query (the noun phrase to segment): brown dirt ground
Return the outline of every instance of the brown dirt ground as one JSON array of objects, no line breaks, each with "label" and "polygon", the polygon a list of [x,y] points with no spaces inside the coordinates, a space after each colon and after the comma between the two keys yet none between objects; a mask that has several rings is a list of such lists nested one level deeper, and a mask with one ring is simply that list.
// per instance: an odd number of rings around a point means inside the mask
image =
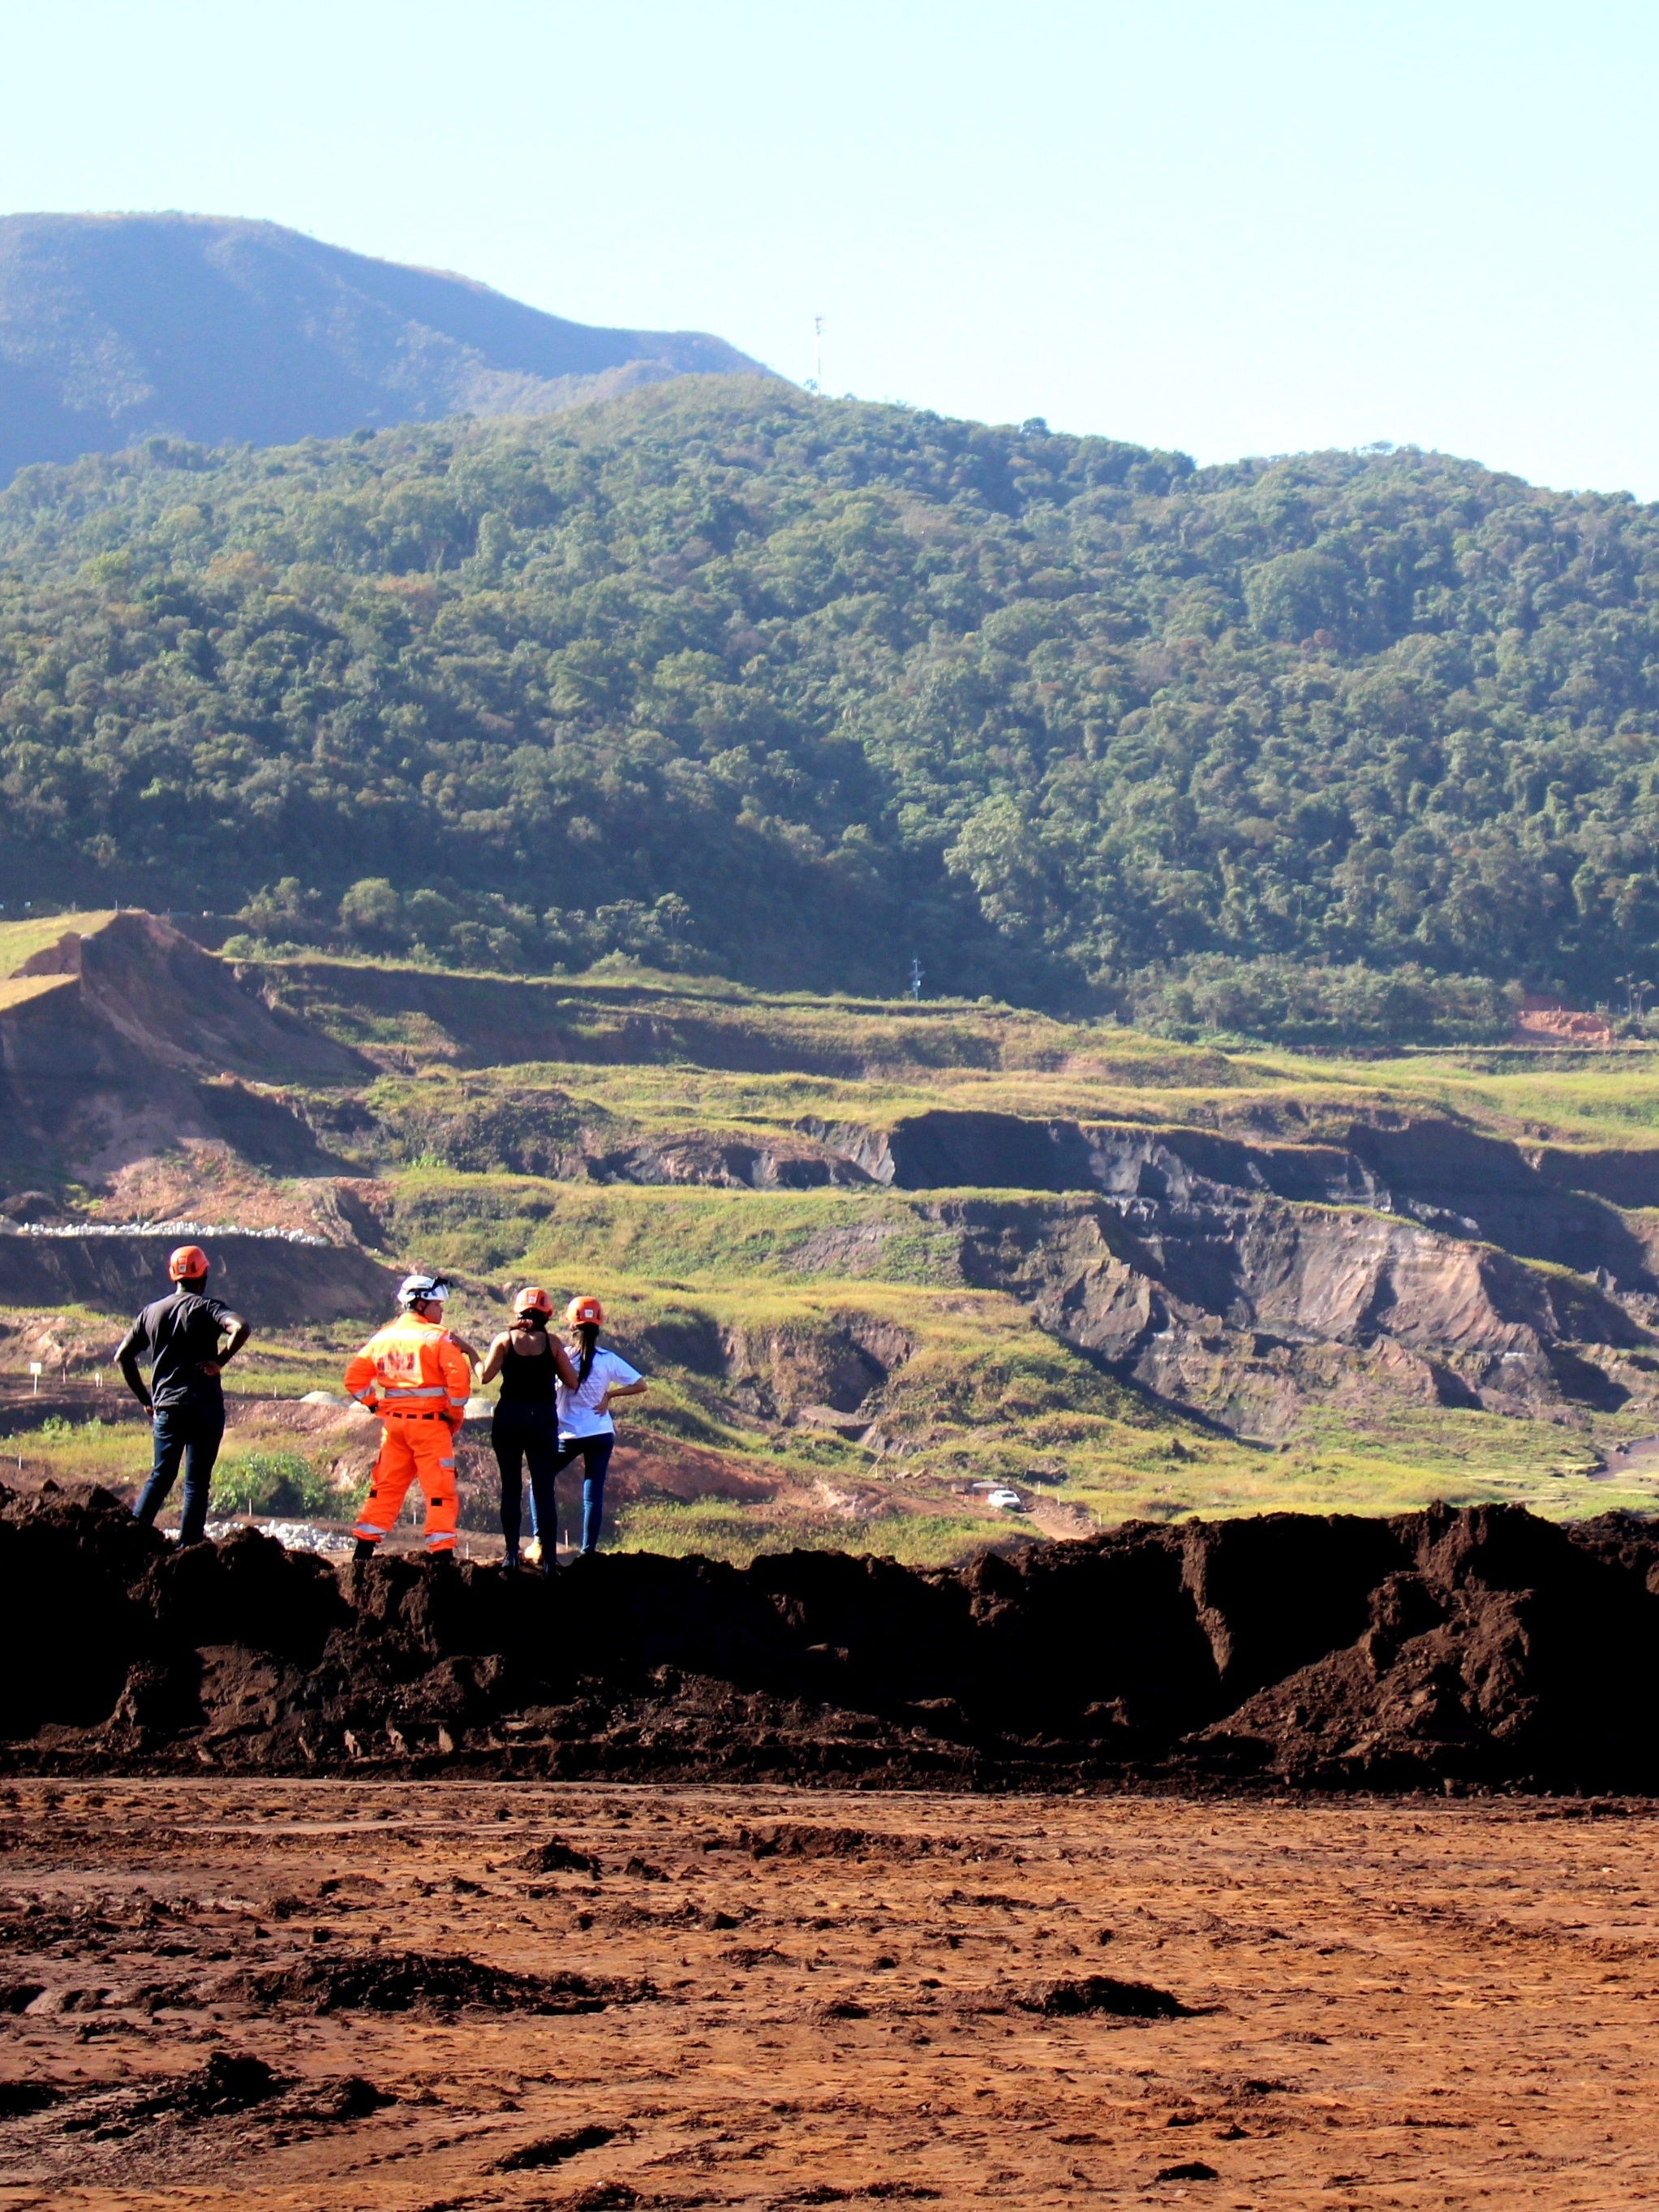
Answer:
[{"label": "brown dirt ground", "polygon": [[[743,1790],[207,1781],[11,1786],[0,1801],[0,2207],[271,2207],[271,2212],[607,2212],[607,2208],[1139,2203],[1260,2207],[1627,2206],[1658,2197],[1659,1808],[1626,1801],[1222,1802],[1126,1797],[946,1797]],[[1063,2008],[1121,1998],[1102,1976],[1171,1993],[1189,2012],[1163,2019]],[[33,2113],[20,2083],[58,2093]]]}]

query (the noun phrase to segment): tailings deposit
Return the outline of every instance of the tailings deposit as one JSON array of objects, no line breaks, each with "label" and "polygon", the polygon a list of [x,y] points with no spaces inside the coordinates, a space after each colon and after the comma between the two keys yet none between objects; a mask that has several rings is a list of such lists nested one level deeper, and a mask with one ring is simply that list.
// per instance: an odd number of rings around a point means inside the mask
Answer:
[{"label": "tailings deposit", "polygon": [[0,1644],[8,1686],[0,1755],[13,1772],[467,1775],[504,1778],[764,1782],[868,1788],[1114,1788],[1647,1791],[1659,1786],[1659,1535],[1620,1516],[1565,1529],[1513,1507],[1440,1508],[1393,1521],[1279,1515],[1213,1524],[1141,1525],[926,1573],[878,1559],[809,1551],[759,1559],[748,1568],[635,1552],[584,1559],[549,1579],[493,1565],[393,1556],[338,1569],[251,1529],[180,1553],[110,1497],[47,1489],[0,1507]]}]

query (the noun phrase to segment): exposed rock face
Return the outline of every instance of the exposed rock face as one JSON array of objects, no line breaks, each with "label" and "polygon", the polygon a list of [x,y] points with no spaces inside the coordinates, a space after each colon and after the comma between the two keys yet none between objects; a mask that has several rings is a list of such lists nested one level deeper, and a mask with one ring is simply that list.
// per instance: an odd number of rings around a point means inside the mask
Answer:
[{"label": "exposed rock face", "polygon": [[804,1121],[802,1130],[881,1183],[901,1189],[1009,1188],[1053,1192],[1097,1190],[1114,1197],[1200,1202],[1221,1192],[1273,1196],[1301,1203],[1361,1205],[1581,1271],[1613,1273],[1621,1285],[1657,1290],[1649,1234],[1622,1218],[1619,1207],[1659,1206],[1659,1147],[1603,1152],[1511,1144],[1443,1118],[1355,1120],[1338,1143],[1249,1142],[1205,1129],[1028,1120],[1008,1115],[941,1110],[902,1119],[884,1130]]},{"label": "exposed rock face", "polygon": [[1513,1412],[1659,1403],[1659,1298],[1651,1225],[1620,1210],[1659,1200],[1659,1151],[1615,1154],[1513,1146],[1442,1120],[1353,1125],[1343,1144],[1252,1144],[1206,1131],[1054,1122],[939,1110],[878,1132],[813,1123],[817,1139],[890,1187],[1099,1193],[1065,1200],[962,1197],[938,1201],[938,1218],[960,1233],[964,1279],[1025,1298],[1039,1322],[1164,1397],[1254,1435],[1283,1434],[1310,1401],[1365,1402],[1380,1395]]},{"label": "exposed rock face", "polygon": [[[1517,1146],[1439,1119],[1352,1124],[1343,1142],[1257,1143],[1202,1129],[1025,1120],[1010,1115],[934,1110],[880,1129],[804,1119],[793,1145],[710,1134],[627,1141],[561,1092],[513,1103],[491,1096],[429,1109],[421,1138],[459,1167],[503,1166],[574,1180],[775,1188],[862,1182],[942,1195],[923,1208],[965,1283],[1013,1293],[1050,1329],[1160,1396],[1255,1437],[1282,1436],[1314,1401],[1363,1407],[1387,1399],[1571,1417],[1575,1407],[1659,1404],[1659,1290],[1651,1224],[1620,1208],[1659,1198],[1659,1155]],[[804,1272],[854,1273],[896,1231],[878,1224],[830,1227],[796,1261]],[[760,1376],[764,1362],[738,1377],[759,1405],[787,1404]]]},{"label": "exposed rock face", "polygon": [[901,1329],[866,1315],[852,1314],[813,1331],[799,1326],[728,1330],[722,1339],[723,1365],[739,1403],[753,1413],[801,1422],[804,1425],[862,1430],[874,1414],[850,1419],[910,1352],[912,1345]]},{"label": "exposed rock face", "polygon": [[690,1316],[647,1322],[629,1340],[631,1350],[646,1360],[666,1361],[725,1382],[732,1400],[749,1415],[860,1434],[876,1417],[867,1402],[915,1349],[904,1329],[872,1314],[850,1310],[827,1314],[815,1324],[804,1322],[718,1328],[712,1320]]},{"label": "exposed rock face", "polygon": [[50,972],[78,975],[82,1006],[155,1062],[168,1062],[190,1073],[228,1073],[259,1080],[347,1080],[363,1066],[352,1053],[270,1006],[231,969],[155,915],[122,911],[93,934],[65,937],[48,957],[57,962]]},{"label": "exposed rock face", "polygon": [[804,1189],[863,1183],[869,1180],[855,1164],[813,1146],[759,1142],[714,1136],[694,1135],[668,1142],[645,1142],[583,1156],[576,1172],[592,1180],[654,1184],[700,1184],[761,1189]]},{"label": "exposed rock face", "polygon": [[883,1560],[815,1552],[761,1559],[747,1570],[645,1554],[604,1555],[549,1583],[452,1562],[392,1558],[343,1578],[251,1531],[179,1554],[110,1498],[46,1496],[0,1511],[0,1643],[11,1686],[0,1757],[15,1767],[317,1771],[344,1767],[693,1779],[987,1783],[1158,1778],[1231,1787],[1258,1778],[1340,1788],[1470,1784],[1600,1790],[1658,1788],[1659,1542],[1618,1522],[1563,1530],[1512,1508],[1440,1509],[1390,1522],[1278,1515],[1218,1525],[1142,1526],[923,1575]]},{"label": "exposed rock face", "polygon": [[1659,1398],[1659,1340],[1617,1300],[1583,1279],[1528,1266],[1504,1253],[1364,1210],[1297,1206],[1239,1191],[1176,1200],[939,1200],[940,1214],[961,1226],[964,1275],[1028,1300],[1040,1324],[1105,1359],[1163,1397],[1199,1409],[1249,1434],[1278,1435],[1311,1399],[1381,1395],[1510,1411]]}]

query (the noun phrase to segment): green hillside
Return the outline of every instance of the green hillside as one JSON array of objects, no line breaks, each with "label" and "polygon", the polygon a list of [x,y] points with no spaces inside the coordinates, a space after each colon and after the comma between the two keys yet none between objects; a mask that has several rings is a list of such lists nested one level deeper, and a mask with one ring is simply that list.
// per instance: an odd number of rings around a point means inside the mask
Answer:
[{"label": "green hillside", "polygon": [[470,966],[582,969],[606,954],[789,988],[892,994],[920,958],[928,989],[1129,1017],[1169,1030],[1371,1042],[1502,1036],[1516,986],[1623,1003],[1623,976],[1650,973],[1659,928],[1659,514],[1621,497],[1554,495],[1468,462],[1417,452],[1327,453],[1199,471],[1182,455],[808,396],[758,380],[695,378],[549,421],[410,428],[276,451],[212,452],[172,444],[23,472],[0,501],[0,759],[7,897],[243,910],[250,943],[409,951]]}]

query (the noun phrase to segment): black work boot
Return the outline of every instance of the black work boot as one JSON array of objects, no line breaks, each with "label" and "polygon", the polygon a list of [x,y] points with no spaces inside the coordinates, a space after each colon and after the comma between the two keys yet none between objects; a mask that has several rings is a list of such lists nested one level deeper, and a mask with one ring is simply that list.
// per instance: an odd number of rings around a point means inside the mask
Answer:
[{"label": "black work boot", "polygon": [[371,1540],[358,1539],[356,1543],[351,1560],[354,1565],[374,1558],[378,1549],[377,1544]]}]

